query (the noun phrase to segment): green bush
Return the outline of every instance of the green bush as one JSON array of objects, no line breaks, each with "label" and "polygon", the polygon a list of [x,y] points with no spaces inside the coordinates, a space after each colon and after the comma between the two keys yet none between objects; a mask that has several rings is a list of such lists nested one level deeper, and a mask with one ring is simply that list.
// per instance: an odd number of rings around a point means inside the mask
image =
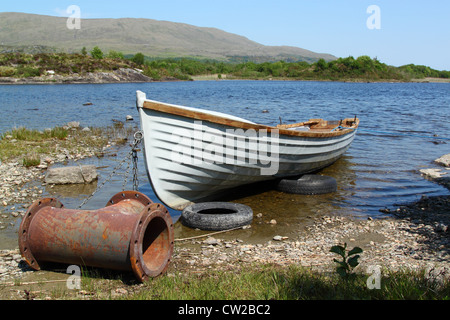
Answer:
[{"label": "green bush", "polygon": [[101,49],[97,46],[95,46],[91,51],[91,56],[95,59],[103,59],[104,54],[103,53]]},{"label": "green bush", "polygon": [[323,59],[319,59],[319,61],[315,64],[316,68],[315,71],[321,71],[326,70],[328,66],[326,61]]},{"label": "green bush", "polygon": [[132,61],[138,65],[143,65],[145,61],[145,56],[141,53],[137,53],[132,59]]},{"label": "green bush", "polygon": [[13,67],[0,66],[0,77],[10,77],[14,76],[14,75],[16,71]]},{"label": "green bush", "polygon": [[124,59],[124,56],[122,52],[119,52],[112,50],[108,52],[107,58],[113,59],[117,59],[122,60]]},{"label": "green bush", "polygon": [[151,78],[156,81],[159,81],[161,78],[161,76],[157,70],[149,66],[145,66],[143,74]]},{"label": "green bush", "polygon": [[40,69],[26,66],[22,66],[18,68],[17,69],[15,75],[17,76],[26,78],[31,77],[36,77],[40,76],[42,72],[41,71]]}]

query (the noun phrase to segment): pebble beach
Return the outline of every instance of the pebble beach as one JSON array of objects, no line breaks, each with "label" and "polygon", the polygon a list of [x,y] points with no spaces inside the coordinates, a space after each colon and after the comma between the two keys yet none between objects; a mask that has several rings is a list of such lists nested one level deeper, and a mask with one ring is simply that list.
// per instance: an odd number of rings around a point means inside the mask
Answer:
[{"label": "pebble beach", "polygon": [[[363,271],[372,266],[397,270],[402,268],[417,269],[439,269],[441,276],[450,277],[450,233],[448,229],[450,222],[450,195],[433,197],[422,197],[419,201],[392,209],[380,208],[384,215],[375,219],[364,219],[347,216],[324,216],[316,218],[292,239],[278,234],[266,242],[258,243],[247,243],[239,238],[239,230],[192,239],[176,239],[175,249],[168,273],[189,272],[207,272],[212,269],[232,270],[241,265],[250,265],[254,263],[273,264],[284,266],[295,264],[321,271],[330,271],[333,267],[333,254],[329,250],[334,245],[347,243],[349,249],[357,245],[363,249],[360,268]],[[3,206],[0,222],[0,228],[4,228],[14,218],[24,215],[29,204],[40,198],[43,192],[42,182],[45,172],[45,167],[24,168],[19,162],[0,163],[0,202]],[[0,282],[13,281],[32,271],[22,259],[18,248],[0,250]],[[437,182],[449,188],[449,179],[441,174],[435,178]],[[262,217],[256,214],[252,223],[264,223]]]},{"label": "pebble beach", "polygon": [[431,266],[444,268],[450,271],[450,239],[448,230],[450,201],[450,196],[425,198],[416,203],[401,207],[384,218],[363,220],[345,216],[325,216],[316,219],[300,233],[296,239],[291,239],[281,236],[275,236],[268,243],[250,244],[246,243],[239,239],[223,239],[218,236],[207,237],[203,240],[196,240],[186,241],[190,246],[186,248],[179,244],[175,257],[175,263],[183,264],[184,268],[188,270],[201,269],[206,270],[211,267],[234,268],[241,263],[271,263],[283,266],[291,264],[297,264],[322,271],[330,271],[333,266],[333,254],[329,249],[334,245],[347,243],[349,249],[355,246],[361,247],[365,251],[361,255],[361,266],[363,270],[370,266],[378,266],[396,270],[401,268],[424,269]]}]

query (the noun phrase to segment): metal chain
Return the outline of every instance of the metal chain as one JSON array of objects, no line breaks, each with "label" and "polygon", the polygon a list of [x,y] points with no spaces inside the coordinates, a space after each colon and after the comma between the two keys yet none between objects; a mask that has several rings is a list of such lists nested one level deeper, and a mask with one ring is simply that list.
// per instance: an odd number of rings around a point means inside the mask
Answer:
[{"label": "metal chain", "polygon": [[[129,173],[131,165],[131,161],[129,160],[127,164],[127,166],[125,172],[125,176],[122,187],[122,191],[125,191],[128,180]],[[130,158],[130,155],[128,154],[126,159]]]},{"label": "metal chain", "polygon": [[134,135],[134,139],[135,139],[131,153],[132,153],[133,169],[133,191],[138,191],[139,186],[138,173],[138,151],[140,151],[137,147],[143,139],[143,132],[141,131],[137,131]]},{"label": "metal chain", "polygon": [[133,191],[138,191],[139,186],[138,173],[138,158],[137,154],[138,150],[134,148],[133,153],[132,159],[133,161]]},{"label": "metal chain", "polygon": [[80,209],[89,201],[90,201],[97,192],[104,187],[104,186],[117,172],[128,159],[128,164],[126,172],[125,179],[123,186],[123,192],[127,182],[130,165],[130,159],[134,160],[133,161],[133,185],[134,191],[138,191],[138,184],[137,171],[138,173],[137,162],[138,159],[137,154],[138,150],[137,147],[143,139],[143,135],[142,131],[139,131],[134,134],[134,142],[132,146],[132,149],[120,163],[116,166],[108,177],[108,178],[103,181],[100,186],[98,186],[96,190],[84,200],[78,208]]}]

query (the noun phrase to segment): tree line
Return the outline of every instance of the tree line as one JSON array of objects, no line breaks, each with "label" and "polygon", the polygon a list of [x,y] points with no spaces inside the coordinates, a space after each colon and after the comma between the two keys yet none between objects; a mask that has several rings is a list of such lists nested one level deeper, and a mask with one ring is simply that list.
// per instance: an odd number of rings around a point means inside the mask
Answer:
[{"label": "tree line", "polygon": [[219,78],[223,74],[232,79],[268,79],[317,80],[392,80],[405,81],[427,77],[444,78],[450,78],[450,71],[439,71],[426,66],[410,64],[399,67],[390,66],[374,58],[367,56],[339,58],[332,61],[319,60],[315,62],[300,61],[288,62],[284,61],[264,62],[255,62],[247,60],[239,63],[206,59],[184,58],[159,58],[146,56],[142,53],[124,55],[122,52],[111,50],[106,54],[97,46],[89,51],[84,47],[79,54],[57,53],[42,53],[31,55],[16,53],[0,54],[0,77],[9,76],[25,77],[42,75],[47,70],[51,69],[60,74],[66,74],[116,70],[120,68],[134,68],[141,69],[144,74],[156,80],[169,79],[190,80],[193,76],[217,74]]}]

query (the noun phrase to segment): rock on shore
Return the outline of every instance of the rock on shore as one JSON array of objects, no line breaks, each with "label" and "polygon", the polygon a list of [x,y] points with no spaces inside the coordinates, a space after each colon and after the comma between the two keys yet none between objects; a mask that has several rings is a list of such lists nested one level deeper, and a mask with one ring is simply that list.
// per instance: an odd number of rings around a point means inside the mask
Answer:
[{"label": "rock on shore", "polygon": [[445,167],[450,167],[450,154],[447,154],[435,160],[436,163]]},{"label": "rock on shore", "polygon": [[48,169],[45,178],[45,183],[50,184],[88,184],[98,179],[98,176],[96,166],[92,165],[86,165],[84,166],[78,166],[66,167],[52,168]]},{"label": "rock on shore", "polygon": [[437,168],[421,169],[420,172],[424,177],[433,181],[445,187],[450,190],[450,154],[447,154],[433,161],[444,168]]},{"label": "rock on shore", "polygon": [[0,281],[16,278],[20,277],[24,272],[32,270],[23,260],[22,262],[22,257],[18,249],[14,249],[12,250],[0,250]]}]

